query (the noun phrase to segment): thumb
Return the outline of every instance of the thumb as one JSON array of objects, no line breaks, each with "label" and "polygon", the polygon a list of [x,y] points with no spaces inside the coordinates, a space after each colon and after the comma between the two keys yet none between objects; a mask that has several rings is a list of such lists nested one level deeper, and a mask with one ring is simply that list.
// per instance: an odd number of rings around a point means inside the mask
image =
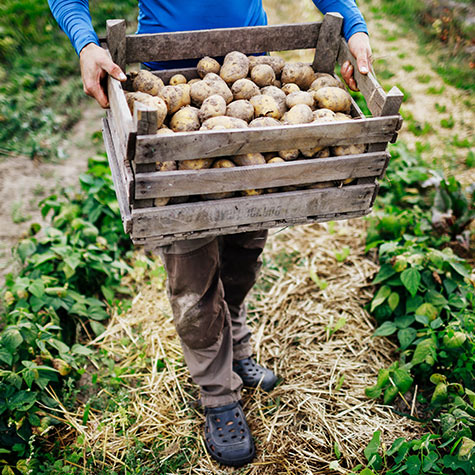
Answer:
[{"label": "thumb", "polygon": [[363,54],[358,55],[357,60],[358,71],[362,74],[367,74],[369,71],[369,60],[367,55],[366,52],[361,53]]},{"label": "thumb", "polygon": [[119,66],[112,61],[110,60],[103,65],[103,67],[107,73],[115,79],[120,81],[124,81],[128,79],[127,78],[126,76]]}]

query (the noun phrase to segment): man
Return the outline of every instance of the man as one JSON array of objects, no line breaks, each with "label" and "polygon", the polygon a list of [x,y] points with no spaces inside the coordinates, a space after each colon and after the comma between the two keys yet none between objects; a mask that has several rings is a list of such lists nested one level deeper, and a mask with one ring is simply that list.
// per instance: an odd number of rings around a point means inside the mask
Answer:
[{"label": "man", "polygon": [[[240,391],[243,385],[270,391],[278,381],[273,372],[261,366],[252,359],[252,350],[249,342],[251,334],[246,322],[244,299],[256,281],[260,265],[259,257],[264,247],[267,235],[266,231],[246,233],[176,242],[161,249],[161,255],[168,274],[168,290],[176,327],[182,346],[186,362],[194,382],[199,385],[206,418],[204,438],[207,449],[212,457],[223,464],[239,466],[251,461],[255,454],[255,446],[240,404]],[[226,27],[266,25],[267,19],[260,0],[139,0],[139,33],[178,31]],[[49,0],[50,7],[61,28],[67,33],[80,57],[81,72],[85,93],[94,98],[104,108],[108,106],[108,100],[100,80],[108,74],[123,82],[126,76],[101,47],[92,26],[89,11],[88,0]],[[371,62],[371,51],[365,23],[353,0],[313,0],[317,7],[324,13],[332,11],[341,13],[344,19],[343,32],[352,53],[356,58],[359,71],[363,74],[368,73]],[[341,69],[342,76],[350,87],[356,90],[352,66],[347,62]],[[153,68],[177,67],[171,64],[154,63],[146,65]]]}]

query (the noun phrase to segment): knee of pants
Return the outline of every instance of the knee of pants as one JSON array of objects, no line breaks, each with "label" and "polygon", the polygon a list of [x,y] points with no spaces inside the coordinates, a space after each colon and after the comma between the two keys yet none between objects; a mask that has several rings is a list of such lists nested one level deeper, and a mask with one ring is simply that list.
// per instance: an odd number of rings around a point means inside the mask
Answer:
[{"label": "knee of pants", "polygon": [[211,312],[211,313],[200,311],[199,307],[195,307],[185,312],[177,322],[176,327],[177,332],[182,341],[191,349],[199,350],[207,348],[215,344],[220,338],[225,322],[225,312],[223,308],[219,308],[217,312]]}]

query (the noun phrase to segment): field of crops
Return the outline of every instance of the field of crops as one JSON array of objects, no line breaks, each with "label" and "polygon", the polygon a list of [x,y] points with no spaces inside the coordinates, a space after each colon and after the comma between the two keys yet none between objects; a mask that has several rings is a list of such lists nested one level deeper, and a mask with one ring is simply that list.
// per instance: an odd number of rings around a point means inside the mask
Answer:
[{"label": "field of crops", "polygon": [[[475,472],[475,140],[473,31],[455,10],[434,8],[432,2],[360,0],[371,34],[375,73],[386,91],[396,84],[405,94],[401,112],[405,121],[397,143],[390,146],[392,158],[371,215],[361,219],[272,230],[264,255],[262,274],[248,301],[256,359],[278,373],[282,380],[271,393],[246,389],[242,399],[258,451],[255,462],[236,471],[218,466],[208,457],[202,437],[204,413],[196,402],[199,393],[189,376],[175,331],[166,292],[166,273],[158,257],[134,250],[122,227],[119,210],[102,142],[99,106],[83,95],[77,59],[68,41],[52,19],[46,1],[5,0],[0,7],[0,259],[1,267],[0,366],[0,465],[1,475],[238,473],[255,474],[471,474]],[[310,0],[263,1],[270,23],[315,21],[322,18]],[[127,18],[130,32],[135,31],[136,1],[91,2],[92,18],[102,34],[106,18]],[[312,61],[304,53],[285,54],[285,60]],[[460,2],[466,17],[473,13],[470,2]],[[352,94],[362,109],[367,110],[361,94]]]}]

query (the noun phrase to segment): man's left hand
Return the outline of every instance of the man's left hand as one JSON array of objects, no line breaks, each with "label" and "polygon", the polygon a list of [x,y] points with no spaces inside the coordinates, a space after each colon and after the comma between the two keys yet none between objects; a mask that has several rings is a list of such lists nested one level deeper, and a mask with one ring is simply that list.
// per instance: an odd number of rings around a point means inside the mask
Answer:
[{"label": "man's left hand", "polygon": [[[349,39],[348,42],[349,49],[353,56],[356,58],[358,71],[362,74],[366,74],[371,70],[372,64],[372,53],[368,35],[362,32],[354,33]],[[359,91],[354,76],[354,70],[352,65],[348,60],[341,66],[341,75],[350,88],[355,91]]]}]

